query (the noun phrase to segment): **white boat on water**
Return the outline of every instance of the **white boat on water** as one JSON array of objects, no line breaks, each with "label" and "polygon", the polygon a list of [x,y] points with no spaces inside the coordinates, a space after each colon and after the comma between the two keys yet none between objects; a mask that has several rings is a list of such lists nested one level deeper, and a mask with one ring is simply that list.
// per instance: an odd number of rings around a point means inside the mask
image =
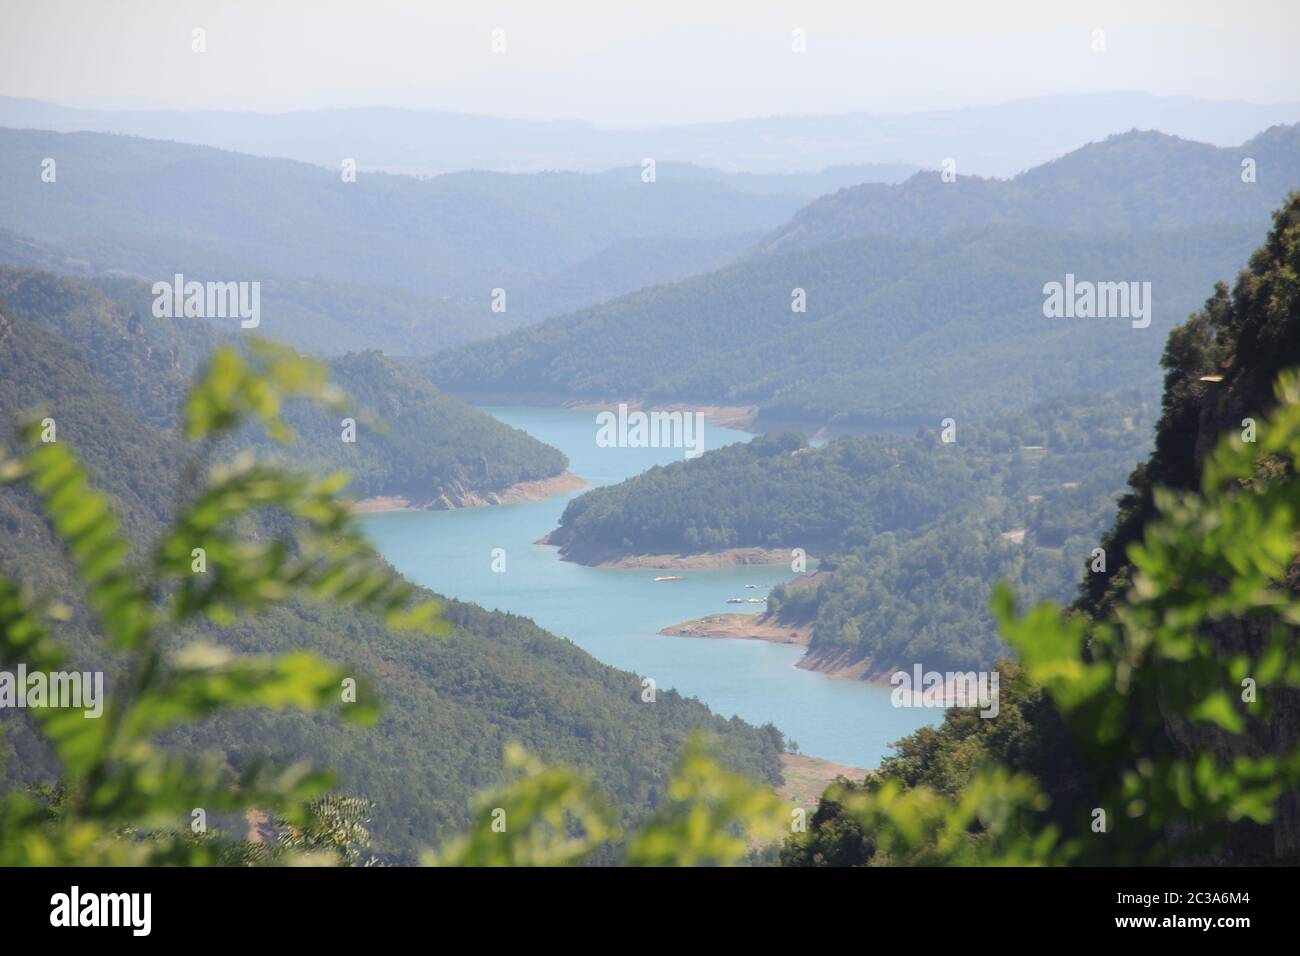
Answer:
[{"label": "white boat on water", "polygon": [[654,579],[655,582],[680,580],[682,576],[671,575],[673,576],[656,576]]}]

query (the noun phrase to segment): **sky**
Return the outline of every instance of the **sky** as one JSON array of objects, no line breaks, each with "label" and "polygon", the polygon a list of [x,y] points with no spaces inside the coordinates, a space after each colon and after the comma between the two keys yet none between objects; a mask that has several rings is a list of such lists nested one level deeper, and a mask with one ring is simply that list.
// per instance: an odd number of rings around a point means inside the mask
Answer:
[{"label": "sky", "polygon": [[[0,0],[0,94],[91,107],[280,110],[385,105],[543,119],[573,118],[619,128],[770,115],[893,112],[977,104],[1059,93],[1125,90],[1271,103],[1300,100],[1300,59],[1293,50],[1300,28],[1300,0],[1123,0],[1048,0],[880,2],[725,0],[529,0],[525,2],[416,0]],[[195,29],[204,30],[205,52],[193,51]],[[794,52],[796,31],[803,31],[806,52]]]}]

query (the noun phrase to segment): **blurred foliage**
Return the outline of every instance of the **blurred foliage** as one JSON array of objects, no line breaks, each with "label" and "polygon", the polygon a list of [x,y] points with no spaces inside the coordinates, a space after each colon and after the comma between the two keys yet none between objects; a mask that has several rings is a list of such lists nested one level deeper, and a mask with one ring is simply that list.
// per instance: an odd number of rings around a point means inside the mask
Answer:
[{"label": "blurred foliage", "polygon": [[[315,653],[370,681],[386,705],[374,730],[338,721],[329,712],[251,710],[214,712],[201,722],[172,726],[161,742],[180,752],[219,751],[234,769],[267,760],[301,760],[337,771],[340,789],[374,800],[372,853],[387,863],[415,863],[421,850],[462,831],[470,823],[473,794],[500,781],[502,748],[516,740],[544,760],[583,771],[618,806],[625,825],[652,812],[690,732],[701,729],[716,737],[721,763],[761,781],[780,782],[780,732],[713,714],[701,701],[664,689],[652,707],[640,701],[640,677],[600,663],[575,644],[543,630],[524,616],[490,611],[416,587],[419,596],[440,601],[456,639],[432,641],[387,628],[380,613],[292,596],[262,604],[261,612],[226,623],[207,611],[189,618],[175,642],[202,640],[248,654]],[[462,489],[486,490],[490,481],[532,477],[516,470],[560,453],[435,389],[399,364],[370,352],[329,362],[330,382],[346,389],[360,429],[357,444],[340,442],[338,407],[285,395],[281,419],[297,436],[292,445],[278,444],[254,421],[213,442],[187,443],[178,435],[189,381],[206,360],[214,335],[192,320],[159,319],[105,298],[81,281],[0,267],[0,436],[18,454],[27,446],[9,440],[7,420],[41,407],[57,418],[59,442],[70,442],[97,489],[111,502],[135,559],[151,561],[169,535],[178,569],[190,559],[173,527],[178,486],[195,474],[190,459],[207,454],[259,494],[272,491],[256,475],[268,466],[319,477],[342,468],[357,476],[349,491],[400,489],[392,482],[405,472],[415,491],[435,489],[444,478]],[[125,676],[125,657],[110,653],[36,495],[26,483],[0,487],[0,572],[38,593],[65,597],[71,617],[60,626],[59,641],[76,670],[103,670],[110,687]],[[26,715],[0,715],[0,791],[59,779],[59,764]],[[246,550],[290,519],[281,507],[271,507],[252,517],[230,546]],[[297,561],[305,559],[311,533],[299,526]],[[217,585],[183,575],[168,587]],[[256,451],[256,469],[237,456],[244,449]],[[186,595],[168,591],[169,609]],[[303,480],[303,487],[323,490],[323,483]]]},{"label": "blurred foliage", "polygon": [[689,744],[669,785],[667,804],[628,842],[627,863],[658,866],[733,865],[746,858],[753,841],[767,842],[775,839],[790,822],[788,807],[770,791],[756,787],[747,778],[721,769],[698,738]]},{"label": "blurred foliage", "polygon": [[[413,603],[415,589],[386,570],[356,534],[340,493],[343,478],[307,479],[238,455],[233,465],[203,469],[204,454],[195,461],[184,506],[144,562],[136,562],[106,496],[95,490],[66,442],[41,443],[38,425],[25,427],[26,453],[3,462],[2,479],[32,488],[76,567],[107,645],[128,658],[101,719],[47,706],[35,715],[61,767],[60,781],[0,798],[0,861],[6,864],[254,865],[296,862],[370,863],[372,801],[324,793],[334,777],[299,765],[271,768],[255,760],[237,776],[217,757],[202,757],[158,744],[159,735],[201,718],[244,709],[335,709],[352,723],[371,723],[377,714],[373,696],[365,686],[345,705],[342,690],[348,673],[307,652],[243,657],[211,642],[194,642],[168,652],[167,635],[202,617],[225,626],[291,598],[381,610],[388,624],[437,634],[446,628],[433,601]],[[517,778],[500,792],[483,797],[473,837],[451,842],[432,860],[442,865],[549,865],[580,862],[619,837],[622,812],[604,801],[584,778],[567,770],[547,769],[514,745],[507,749],[507,768]],[[637,862],[740,862],[751,849],[748,833],[775,834],[783,807],[772,793],[722,766],[697,742],[691,743],[666,787],[664,807],[636,834],[626,857]],[[252,418],[279,442],[293,435],[280,413],[287,398],[338,401],[321,368],[281,348],[259,343],[247,354],[218,349],[184,406],[185,433],[206,451]],[[0,576],[0,662],[54,671],[64,656],[47,625],[62,609],[40,605],[9,579]],[[195,809],[252,827],[248,838],[188,825]],[[270,535],[243,535],[243,521],[262,511],[279,515]],[[514,825],[497,833],[492,826],[497,806]],[[193,547],[203,547],[206,569],[195,571]]]},{"label": "blurred foliage", "polygon": [[[1276,409],[1251,443],[1231,432],[1207,459],[1199,492],[1156,490],[1157,517],[1129,550],[1133,586],[1108,614],[1095,620],[1045,602],[1018,614],[1010,588],[999,587],[992,601],[1002,635],[1018,654],[1025,684],[1012,672],[1012,708],[988,723],[987,733],[1004,736],[995,746],[962,747],[953,741],[972,738],[974,715],[950,715],[943,731],[914,736],[878,774],[859,785],[841,784],[829,789],[810,832],[789,839],[782,858],[791,865],[1024,863],[1157,864],[1189,859],[1215,859],[1224,852],[1231,827],[1243,820],[1265,825],[1273,820],[1279,798],[1300,788],[1300,746],[1259,753],[1252,732],[1274,720],[1276,700],[1300,687],[1299,599],[1285,579],[1296,558],[1300,503],[1300,373],[1283,373],[1276,386]],[[1018,719],[1042,701],[1049,702],[1095,798],[1053,818],[1041,785],[1031,774],[988,765],[988,752],[1043,747]],[[1248,636],[1229,651],[1210,637],[1214,627],[1227,624]],[[1171,747],[1170,738],[1194,741],[1191,748]],[[1042,755],[1026,760],[1017,763],[1042,766]],[[1005,739],[1021,729],[1019,746]],[[1013,727],[997,726],[1012,715]]]},{"label": "blurred foliage", "polygon": [[617,824],[617,816],[580,775],[543,766],[516,746],[507,750],[507,765],[518,776],[511,784],[479,797],[475,823],[468,834],[452,841],[439,852],[425,855],[424,862],[436,866],[569,865],[587,860],[607,843],[616,843],[611,861],[640,866],[737,865],[749,859],[755,844],[774,841],[789,823],[789,808],[774,792],[719,766],[704,736],[694,735],[686,746],[668,783],[666,800],[649,820],[625,837]]},{"label": "blurred foliage", "polygon": [[[413,588],[383,569],[350,524],[347,510],[335,497],[341,478],[313,482],[247,462],[204,476],[200,467],[172,528],[151,559],[136,563],[107,498],[91,487],[81,464],[65,442],[43,442],[40,425],[25,427],[26,453],[0,464],[3,481],[23,483],[35,491],[87,592],[106,645],[129,659],[99,718],[79,710],[42,705],[33,714],[62,768],[55,801],[23,791],[0,797],[0,864],[198,864],[230,861],[231,845],[197,838],[186,829],[193,809],[214,815],[264,810],[309,834],[320,830],[320,813],[333,805],[312,805],[332,778],[301,766],[273,767],[253,763],[236,777],[219,760],[169,751],[156,743],[159,733],[213,713],[252,708],[334,709],[348,722],[371,723],[378,709],[364,687],[345,697],[349,673],[308,653],[243,657],[221,647],[197,643],[169,652],[165,635],[199,614],[226,621],[292,595],[379,609],[392,625],[437,632],[437,604],[412,602]],[[216,351],[184,407],[186,432],[193,439],[216,439],[253,417],[277,440],[288,437],[279,413],[284,398],[297,395],[320,401],[333,400],[323,369],[282,348],[259,343],[245,357],[228,348]],[[0,662],[42,672],[57,671],[64,654],[48,628],[52,613],[8,579],[0,578]],[[239,539],[239,521],[264,509],[278,509],[293,518],[280,532],[255,543]],[[192,548],[204,548],[206,567],[193,565]]]}]

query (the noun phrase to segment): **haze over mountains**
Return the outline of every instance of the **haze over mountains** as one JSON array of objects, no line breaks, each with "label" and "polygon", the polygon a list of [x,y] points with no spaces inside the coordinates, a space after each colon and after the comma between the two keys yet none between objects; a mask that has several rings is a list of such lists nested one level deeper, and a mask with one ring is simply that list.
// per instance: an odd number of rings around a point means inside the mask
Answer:
[{"label": "haze over mountains", "polygon": [[[765,251],[779,251],[864,235],[929,236],[990,224],[1012,224],[1082,233],[1150,231],[1219,222],[1267,224],[1270,214],[1300,174],[1300,133],[1296,125],[1276,125],[1234,147],[1217,147],[1151,130],[1134,130],[1089,144],[1007,180],[963,176],[959,165],[955,184],[934,173],[913,176],[900,186],[860,185],[821,198],[808,205],[760,244]],[[1252,164],[1250,181],[1242,175],[1245,163]]]},{"label": "haze over mountains", "polygon": [[[238,278],[266,283],[265,334],[320,353],[375,346],[394,354],[420,354],[638,288],[647,282],[667,282],[720,262],[799,209],[812,195],[731,186],[715,177],[668,164],[651,184],[642,182],[639,167],[592,175],[568,172],[531,175],[465,172],[424,181],[402,176],[362,173],[355,182],[343,182],[340,171],[194,146],[102,134],[0,129],[0,226],[53,249],[15,248],[10,260],[64,261],[68,271],[124,271],[152,282],[180,272],[200,281]],[[56,182],[43,182],[39,173],[45,158],[55,159]],[[490,310],[495,288],[508,290],[505,312]],[[576,290],[565,275],[579,267],[590,277]]]},{"label": "haze over mountains", "polygon": [[[820,160],[818,142],[834,143],[848,164],[797,172],[726,172],[700,164],[710,153],[699,141],[682,147],[691,163],[658,158],[654,182],[644,182],[639,150],[609,154],[612,163],[597,174],[456,172],[428,180],[361,172],[356,182],[342,182],[337,155],[323,167],[196,146],[96,133],[0,129],[0,231],[0,260],[82,275],[118,270],[151,282],[181,272],[199,280],[237,277],[261,280],[266,301],[264,333],[322,355],[375,347],[391,355],[428,355],[643,290],[738,266],[748,252],[777,252],[865,235],[926,236],[1003,223],[1060,230],[1162,230],[1189,223],[1258,221],[1276,201],[1294,161],[1294,136],[1286,126],[1259,135],[1243,146],[1219,148],[1155,133],[1132,134],[1083,147],[1010,180],[974,179],[973,152],[957,149],[957,189],[891,153],[890,129],[912,144],[930,123],[957,136],[1014,126],[1017,144],[1034,140],[1026,131],[1054,129],[1067,136],[1062,117],[1092,116],[1108,130],[1161,109],[1164,122],[1220,138],[1291,107],[1257,107],[1110,94],[1093,97],[1059,97],[956,112],[951,116],[786,118],[752,121],[772,133],[766,147],[788,158],[794,145]],[[122,129],[160,134],[167,114],[66,111],[36,101],[0,100],[0,122]],[[240,118],[283,136],[297,120],[314,129],[334,114],[216,115],[209,127],[199,114],[177,113],[191,128],[170,134],[198,138]],[[505,130],[512,121],[453,117],[450,128],[501,145],[482,130]],[[728,352],[752,348],[752,337],[722,322]],[[1260,166],[1258,184],[1243,184],[1238,166],[1249,152]],[[725,383],[705,390],[712,399],[751,400]],[[46,184],[34,172],[47,157],[57,162],[58,182]],[[822,290],[810,317],[846,306]],[[566,162],[580,169],[593,154],[578,149]],[[454,164],[457,136],[437,147]],[[235,140],[240,146],[272,153],[280,147]],[[491,308],[496,289],[505,290],[505,311]],[[1067,134],[1079,140],[1090,126],[1081,120]],[[385,143],[384,135],[365,127],[365,142]],[[520,134],[535,145],[534,124],[522,124]],[[878,144],[868,149],[847,128]],[[553,387],[533,376],[528,387]],[[587,392],[572,382],[560,391]],[[747,124],[724,124],[730,135]]]},{"label": "haze over mountains", "polygon": [[1300,103],[1258,104],[1131,92],[1113,92],[1040,97],[987,106],[910,113],[764,117],[730,122],[638,129],[604,129],[579,120],[533,121],[426,110],[367,108],[278,113],[85,110],[29,99],[0,98],[0,126],[60,130],[91,130],[210,145],[257,155],[291,158],[335,169],[343,157],[354,157],[361,168],[433,174],[466,169],[531,172],[546,169],[594,171],[639,162],[645,157],[758,173],[810,172],[842,164],[908,163],[936,169],[945,157],[957,157],[962,173],[1007,177],[1113,133],[1133,128],[1148,129],[1223,146],[1235,145],[1273,124],[1300,122]]},{"label": "haze over mountains", "polygon": [[[237,323],[155,315],[151,283],[162,279],[253,280],[263,283],[261,334],[319,356],[352,398],[346,413],[294,406],[285,414],[303,441],[285,452],[245,433],[241,445],[315,473],[349,469],[355,494],[460,504],[566,471],[566,454],[468,404],[611,402],[752,406],[754,431],[910,432],[843,437],[813,448],[804,435],[770,434],[574,498],[551,539],[571,558],[799,547],[826,561],[814,587],[778,587],[768,608],[808,630],[814,651],[880,666],[910,662],[986,668],[1005,651],[986,603],[994,579],[1014,580],[1021,594],[1067,596],[1083,558],[1111,520],[1123,473],[1147,452],[1170,332],[1245,265],[1300,170],[1300,107],[1101,93],[896,116],[804,116],[633,131],[435,112],[371,109],[271,114],[86,111],[0,98],[0,130],[0,441],[18,414],[47,406],[142,548],[157,536],[174,504],[186,451],[175,430],[183,390],[217,344],[242,340]],[[527,618],[449,601],[450,641],[395,635],[371,615],[292,604],[219,633],[237,651],[316,650],[372,679],[386,703],[382,725],[366,734],[311,717],[255,714],[224,718],[171,743],[221,749],[233,766],[280,750],[339,770],[344,789],[376,800],[376,848],[401,863],[466,822],[471,794],[501,780],[499,757],[508,740],[591,775],[629,820],[663,804],[670,763],[694,729],[716,733],[725,762],[765,785],[781,781],[782,730],[665,689],[657,707],[643,707],[638,674],[611,667]],[[74,584],[32,494],[0,487],[0,568],[45,593],[70,593]],[[1048,317],[1046,283],[1132,282],[1131,315]],[[1200,390],[1225,355],[1264,368],[1271,325],[1263,324],[1232,350],[1198,348],[1177,385]],[[4,783],[23,783],[51,767],[27,724],[0,739]],[[106,669],[90,612],[76,600],[69,641],[78,660]],[[1253,306],[1243,283],[1242,316],[1291,301],[1292,251]],[[359,447],[339,442],[339,416],[354,415],[364,432]],[[585,590],[555,592],[584,610],[603,597],[590,577]],[[950,417],[960,437],[955,448],[934,435]],[[933,170],[950,156],[958,163],[955,183]],[[355,183],[339,175],[346,156],[361,167]]]},{"label": "haze over mountains", "polygon": [[[1300,128],[1276,127],[1237,148],[1217,148],[1160,134],[1135,132],[1109,138],[1009,181],[962,179],[946,184],[934,173],[918,174],[900,185],[855,187],[821,198],[771,234],[744,259],[720,271],[644,291],[429,359],[422,366],[436,383],[458,392],[564,400],[636,399],[758,405],[760,428],[791,420],[806,426],[914,425],[951,415],[992,414],[1083,391],[1137,386],[1153,391],[1158,385],[1157,361],[1167,333],[1213,291],[1206,278],[1230,279],[1291,184],[1300,181]],[[1043,286],[1066,278],[1151,283],[1150,325],[1123,318],[1046,318]],[[1241,158],[1257,152],[1258,180],[1243,183]],[[806,313],[793,310],[796,290],[804,290]]]}]

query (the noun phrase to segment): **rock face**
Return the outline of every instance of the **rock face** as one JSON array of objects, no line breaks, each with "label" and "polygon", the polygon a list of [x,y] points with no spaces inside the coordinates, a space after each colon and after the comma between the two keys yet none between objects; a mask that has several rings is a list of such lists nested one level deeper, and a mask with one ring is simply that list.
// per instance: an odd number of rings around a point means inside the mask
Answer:
[{"label": "rock face", "polygon": [[[1163,410],[1152,455],[1130,478],[1132,493],[1122,500],[1117,523],[1103,543],[1110,561],[1108,574],[1091,575],[1075,608],[1098,616],[1122,595],[1129,581],[1126,546],[1139,537],[1154,512],[1151,489],[1158,485],[1188,490],[1198,487],[1204,461],[1225,433],[1242,430],[1245,419],[1263,420],[1273,405],[1272,388],[1279,372],[1300,365],[1300,297],[1294,277],[1300,272],[1300,193],[1293,193],[1287,205],[1275,214],[1275,228],[1238,278],[1230,296],[1221,282],[1203,310],[1171,333],[1161,365],[1167,370]],[[1222,761],[1243,754],[1254,756],[1279,755],[1294,748],[1300,739],[1300,690],[1260,688],[1271,695],[1274,708],[1268,721],[1250,720],[1245,747],[1240,739],[1203,724],[1191,725],[1165,717],[1165,731],[1170,748],[1184,756],[1209,752]],[[1300,859],[1300,793],[1280,797],[1271,826],[1241,823],[1229,844],[1231,857],[1200,862],[1294,862]],[[1226,654],[1261,646],[1263,624],[1236,621],[1217,624],[1206,631],[1211,641]],[[1293,565],[1287,579],[1292,588],[1300,591],[1300,567]]]}]

